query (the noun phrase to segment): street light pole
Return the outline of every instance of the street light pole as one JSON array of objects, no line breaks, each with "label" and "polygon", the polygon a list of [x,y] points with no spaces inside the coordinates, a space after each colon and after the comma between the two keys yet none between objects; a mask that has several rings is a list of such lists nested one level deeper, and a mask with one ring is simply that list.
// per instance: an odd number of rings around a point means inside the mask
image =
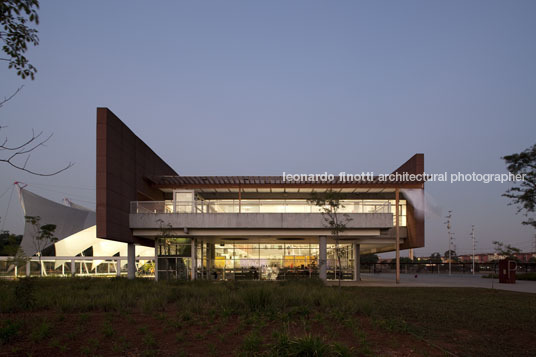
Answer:
[{"label": "street light pole", "polygon": [[476,245],[475,236],[475,232],[474,225],[472,225],[471,237],[472,239],[472,274],[475,275],[475,243]]},{"label": "street light pole", "polygon": [[452,251],[453,235],[451,231],[451,225],[452,211],[450,210],[449,209],[447,217],[446,215],[447,220],[445,223],[447,228],[449,240],[448,260],[449,272],[449,277],[451,274],[451,269],[452,255]]}]

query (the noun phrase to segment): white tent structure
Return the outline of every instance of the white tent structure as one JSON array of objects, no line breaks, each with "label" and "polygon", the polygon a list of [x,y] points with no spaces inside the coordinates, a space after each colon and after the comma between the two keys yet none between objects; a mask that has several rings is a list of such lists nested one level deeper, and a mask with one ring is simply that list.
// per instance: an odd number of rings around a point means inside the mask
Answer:
[{"label": "white tent structure", "polygon": [[[58,241],[49,245],[54,245],[56,257],[72,257],[82,255],[88,248],[92,248],[94,257],[110,257],[116,255],[127,256],[127,244],[120,242],[97,238],[96,233],[96,212],[75,204],[66,199],[66,204],[57,203],[40,196],[18,186],[21,205],[25,216],[39,216],[41,224],[56,224],[56,229],[54,234]],[[26,222],[21,247],[27,257],[34,256],[37,252],[33,234],[35,229],[30,223]],[[136,246],[136,256],[154,256],[154,248],[140,246]],[[104,261],[101,260],[93,260],[91,270],[93,270]],[[55,269],[66,262],[59,260],[55,263]],[[140,260],[140,264],[145,263]]]}]

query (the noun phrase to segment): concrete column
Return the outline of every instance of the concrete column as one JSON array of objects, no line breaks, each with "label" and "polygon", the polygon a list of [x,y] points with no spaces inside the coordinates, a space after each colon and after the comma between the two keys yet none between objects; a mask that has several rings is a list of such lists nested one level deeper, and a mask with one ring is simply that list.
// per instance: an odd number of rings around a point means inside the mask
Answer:
[{"label": "concrete column", "polygon": [[200,259],[201,263],[201,277],[200,275],[201,280],[204,280],[204,247],[204,243],[201,239],[200,245],[201,249],[201,255]]},{"label": "concrete column", "polygon": [[135,263],[135,244],[133,243],[128,243],[127,264],[127,276],[129,280],[131,280],[135,279],[135,274],[136,270]]},{"label": "concrete column", "polygon": [[327,279],[327,237],[325,236],[320,236],[319,239],[319,276],[321,280],[326,281]]},{"label": "concrete column", "polygon": [[355,243],[353,244],[354,266],[354,281],[359,281],[361,280],[360,273],[360,244]]},{"label": "concrete column", "polygon": [[121,260],[122,259],[118,258],[116,260],[116,275],[118,278],[121,274]]},{"label": "concrete column", "polygon": [[155,260],[155,280],[158,281],[158,239],[155,239],[155,254],[154,252]]},{"label": "concrete column", "polygon": [[197,274],[197,248],[196,239],[192,237],[191,244],[191,280],[196,280]]},{"label": "concrete column", "polygon": [[206,249],[207,275],[207,280],[212,280],[213,278],[213,276],[211,272],[212,268],[212,259],[213,253],[212,253],[214,249],[214,244],[210,243],[206,243]]},{"label": "concrete column", "polygon": [[74,276],[76,275],[76,263],[74,259],[72,259],[71,262],[71,275]]},{"label": "concrete column", "polygon": [[399,188],[396,188],[395,195],[395,221],[396,227],[395,225],[396,233],[396,280],[395,278],[396,284],[400,284],[400,240],[399,217]]},{"label": "concrete column", "polygon": [[31,273],[30,263],[31,264],[30,260],[29,259],[26,263],[25,272],[26,277],[30,277]]}]

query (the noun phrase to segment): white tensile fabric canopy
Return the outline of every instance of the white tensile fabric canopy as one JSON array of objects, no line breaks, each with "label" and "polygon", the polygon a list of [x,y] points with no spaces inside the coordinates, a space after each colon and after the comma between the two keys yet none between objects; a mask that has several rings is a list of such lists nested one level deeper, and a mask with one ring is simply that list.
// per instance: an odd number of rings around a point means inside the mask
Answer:
[{"label": "white tensile fabric canopy", "polygon": [[[93,256],[113,256],[119,253],[120,256],[127,256],[127,244],[120,242],[97,238],[96,233],[96,216],[95,212],[66,200],[69,205],[65,205],[57,203],[35,194],[25,189],[19,188],[20,200],[25,216],[40,216],[40,225],[49,224],[56,224],[56,229],[53,234],[59,239],[55,244],[56,256],[76,256],[83,253],[88,248],[93,247]],[[37,252],[34,242],[35,228],[29,223],[25,223],[24,233],[21,246],[26,256],[34,256]],[[136,256],[154,256],[154,248],[136,246]],[[103,261],[93,261],[92,268],[93,269]],[[60,261],[54,265],[59,266],[64,262]],[[127,264],[125,259],[122,264]]]}]

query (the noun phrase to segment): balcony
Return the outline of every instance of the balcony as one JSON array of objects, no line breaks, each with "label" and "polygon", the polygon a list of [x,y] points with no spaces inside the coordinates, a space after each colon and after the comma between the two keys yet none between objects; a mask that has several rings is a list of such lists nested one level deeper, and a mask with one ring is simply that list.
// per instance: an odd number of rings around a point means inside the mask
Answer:
[{"label": "balcony", "polygon": [[[234,219],[238,224],[241,220],[238,216],[249,217],[248,222],[254,214],[258,217],[266,215],[262,220],[274,220],[278,213],[282,219],[304,220],[304,217],[299,218],[300,215],[307,214],[321,218],[321,208],[305,200],[213,200],[177,201],[167,200],[169,201],[131,201],[131,215],[153,214],[166,216],[164,220],[169,221],[172,216],[183,216],[183,218],[191,221],[208,220],[215,222],[225,220],[224,216],[234,216],[239,215]],[[395,225],[394,209],[395,205],[393,200],[341,200],[340,214],[349,214],[353,221],[376,215],[390,218],[389,228]],[[406,226],[406,202],[402,199],[399,206],[400,226]],[[381,227],[386,228],[386,224],[380,224]],[[193,216],[205,216],[205,218],[197,217]],[[173,218],[174,222],[179,218]]]}]

